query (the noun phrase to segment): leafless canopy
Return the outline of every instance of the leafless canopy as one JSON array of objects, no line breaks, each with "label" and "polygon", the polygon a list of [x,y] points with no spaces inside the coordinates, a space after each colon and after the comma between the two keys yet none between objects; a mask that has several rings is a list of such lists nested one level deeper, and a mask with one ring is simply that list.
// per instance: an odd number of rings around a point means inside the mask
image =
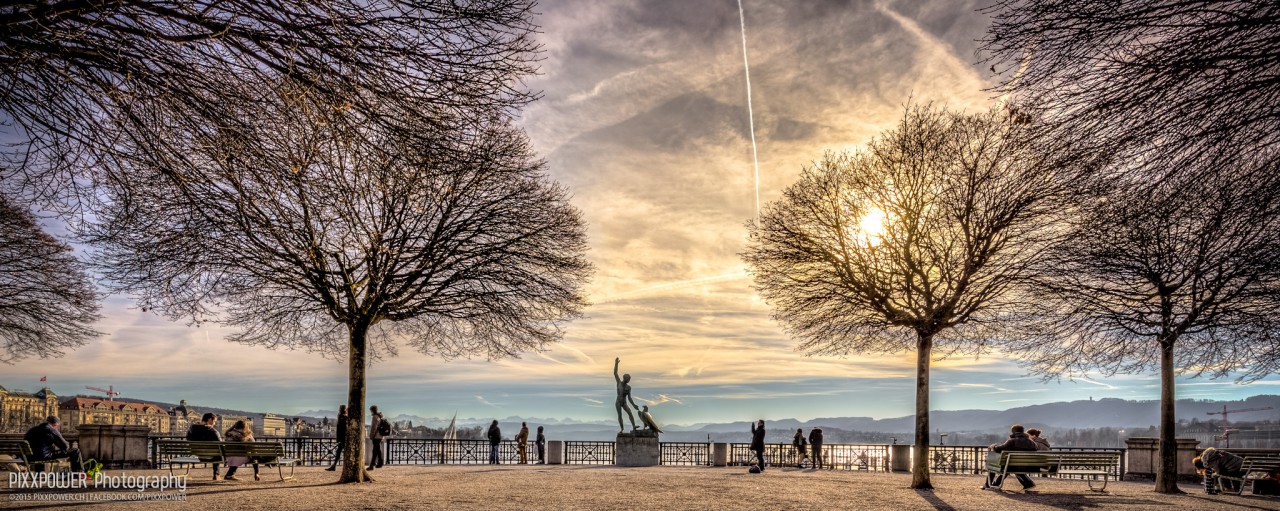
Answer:
[{"label": "leafless canopy", "polygon": [[98,318],[97,298],[84,267],[71,254],[68,246],[42,231],[30,211],[17,205],[0,193],[0,363],[11,363],[33,355],[42,358],[61,356],[64,350],[77,348],[99,334],[90,327]]},{"label": "leafless canopy", "polygon": [[774,316],[799,342],[799,348],[813,354],[916,352],[917,364],[913,488],[932,488],[928,475],[929,409],[929,369],[934,353],[984,352],[998,340],[1023,339],[1044,330],[1020,327],[1037,324],[1042,312],[1035,297],[1024,292],[1044,251],[1062,231],[1057,227],[1068,176],[1054,159],[1027,144],[1023,119],[995,111],[982,115],[964,115],[917,107],[909,108],[899,126],[852,155],[829,155],[810,168],[749,226],[750,242],[745,255],[758,290],[774,309]]},{"label": "leafless canopy", "polygon": [[[299,0],[83,1],[7,2],[0,6],[0,111],[12,119],[22,139],[6,157],[14,175],[5,183],[47,203],[67,203],[67,191],[82,190],[87,178],[122,172],[122,161],[137,155],[121,149],[160,113],[169,118],[220,126],[232,117],[236,105],[259,100],[256,95],[285,78],[308,88],[332,104],[347,104],[370,121],[395,129],[414,129],[413,117],[448,108],[457,115],[486,110],[516,109],[534,98],[518,81],[533,72],[539,46],[532,40],[531,0]],[[167,145],[168,139],[155,139],[149,144]]]},{"label": "leafless canopy", "polygon": [[540,162],[533,159],[525,137],[499,117],[466,133],[437,133],[438,126],[424,123],[411,138],[379,129],[348,109],[317,102],[305,92],[286,90],[275,101],[243,106],[235,118],[257,120],[213,133],[172,131],[173,143],[189,144],[182,156],[153,153],[150,166],[131,169],[134,180],[110,182],[103,190],[109,197],[94,244],[102,248],[103,274],[122,291],[138,296],[141,305],[181,318],[216,319],[244,329],[233,339],[248,343],[310,349],[345,358],[353,330],[375,327],[390,337],[402,337],[419,350],[448,357],[480,354],[497,358],[540,347],[559,336],[558,324],[577,315],[584,302],[578,288],[590,269],[584,258],[585,229],[564,188],[547,182]]},{"label": "leafless canopy", "polygon": [[[1280,178],[1271,172],[1242,173],[1234,168],[1219,172],[1169,178],[1150,188],[1118,184],[1115,191],[1084,203],[1081,216],[1072,222],[1070,241],[1057,246],[1046,263],[1042,284],[1046,298],[1057,297],[1075,335],[1039,347],[1033,354],[1034,368],[1045,374],[1078,374],[1098,368],[1109,374],[1133,374],[1160,369],[1162,347],[1174,351],[1178,373],[1216,377],[1234,375],[1247,382],[1280,370],[1280,359],[1275,358],[1280,334],[1280,220]],[[1254,161],[1269,160],[1264,154]]]},{"label": "leafless canopy", "polygon": [[[1028,311],[1017,284],[1029,276],[1028,269],[1054,234],[1053,224],[1062,214],[1056,203],[1062,182],[1046,159],[1015,140],[1025,127],[1006,122],[1005,114],[959,115],[926,108],[911,108],[898,127],[853,155],[830,155],[804,171],[799,182],[785,190],[783,199],[770,205],[750,228],[751,244],[745,255],[758,289],[775,309],[775,316],[800,342],[800,349],[815,354],[901,352],[917,349],[916,335],[938,336],[942,350],[982,351],[997,332]],[[868,221],[882,226],[883,233],[868,232]]]},{"label": "leafless canopy", "polygon": [[1080,146],[1092,146],[1101,151],[1128,155],[1150,178],[1189,168],[1203,168],[1192,161],[1230,159],[1280,145],[1280,49],[1280,3],[1264,0],[1183,2],[1168,0],[1000,0],[986,10],[995,17],[983,46],[995,70],[1007,76],[1007,83],[1020,99],[1019,104],[1031,110],[1049,126],[1053,137]]}]

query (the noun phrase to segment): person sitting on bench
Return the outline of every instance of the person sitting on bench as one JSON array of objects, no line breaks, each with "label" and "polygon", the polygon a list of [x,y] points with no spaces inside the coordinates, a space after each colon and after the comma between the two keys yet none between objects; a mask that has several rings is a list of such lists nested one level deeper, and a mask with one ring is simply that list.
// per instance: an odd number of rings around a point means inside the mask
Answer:
[{"label": "person sitting on bench", "polygon": [[[202,418],[201,423],[193,424],[190,427],[186,437],[187,441],[211,441],[215,442],[222,441],[221,435],[213,426],[217,421],[217,416],[212,413],[205,413]],[[213,475],[213,480],[219,480],[219,462],[212,463]]]},{"label": "person sitting on bench", "polygon": [[[1199,470],[1205,470],[1206,492],[1212,494],[1217,493],[1217,488],[1212,487],[1212,479],[1215,474],[1230,477],[1241,478],[1246,474],[1243,469],[1244,459],[1234,454],[1224,451],[1220,451],[1213,447],[1209,447],[1202,452],[1201,456],[1193,460],[1194,466]],[[1236,491],[1236,481],[1222,480],[1224,489],[1231,491]]]},{"label": "person sitting on bench", "polygon": [[[1026,434],[1023,426],[1015,423],[1011,428],[1010,438],[1002,444],[991,445],[989,449],[993,452],[1016,451],[1038,451],[1038,445]],[[982,489],[993,489],[1001,486],[1004,477],[994,472],[988,472],[987,479]],[[1033,488],[1036,484],[1025,474],[1015,474],[1015,476],[1022,485],[1025,491]]]},{"label": "person sitting on bench", "polygon": [[83,470],[79,449],[71,448],[69,442],[60,434],[60,419],[56,416],[50,415],[43,423],[32,428],[25,433],[24,438],[28,443],[33,453],[33,462],[50,461],[64,458],[69,460],[73,472],[82,474]]}]

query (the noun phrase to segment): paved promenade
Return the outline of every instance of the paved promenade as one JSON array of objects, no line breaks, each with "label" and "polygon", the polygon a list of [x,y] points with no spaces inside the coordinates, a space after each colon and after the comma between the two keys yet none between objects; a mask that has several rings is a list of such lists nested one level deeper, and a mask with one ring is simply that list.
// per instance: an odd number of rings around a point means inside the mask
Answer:
[{"label": "paved promenade", "polygon": [[[993,511],[1051,510],[1124,511],[1182,509],[1205,510],[1280,510],[1280,497],[1206,496],[1198,486],[1184,485],[1185,496],[1167,496],[1151,492],[1152,483],[1111,483],[1106,494],[1090,492],[1084,482],[1039,478],[1034,492],[1023,492],[1013,480],[1004,492],[979,490],[983,478],[975,475],[934,475],[934,492],[908,490],[909,474],[838,472],[772,468],[760,475],[748,474],[744,468],[673,467],[629,468],[578,466],[482,466],[391,466],[374,471],[375,483],[356,485],[335,485],[336,475],[316,467],[299,468],[297,479],[282,482],[264,467],[262,482],[252,482],[251,470],[240,470],[249,481],[211,482],[209,469],[194,469],[184,501],[120,502],[12,501],[14,495],[48,492],[4,489],[0,509],[29,509],[134,510],[138,509],[249,510],[297,509],[302,510],[395,509],[485,510],[694,510],[709,509],[792,510],[970,510]],[[124,471],[128,475],[167,475],[167,471]]]}]

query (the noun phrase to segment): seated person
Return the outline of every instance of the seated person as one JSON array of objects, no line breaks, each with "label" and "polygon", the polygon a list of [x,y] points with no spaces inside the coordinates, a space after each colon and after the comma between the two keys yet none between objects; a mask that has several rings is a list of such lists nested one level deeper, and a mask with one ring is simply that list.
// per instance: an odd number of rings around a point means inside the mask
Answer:
[{"label": "seated person", "polygon": [[[1205,475],[1206,492],[1212,494],[1217,493],[1217,488],[1213,486],[1212,478],[1216,475],[1240,478],[1246,474],[1243,469],[1244,459],[1234,454],[1209,447],[1202,452],[1200,457],[1193,459],[1193,463],[1198,470],[1203,470]],[[1223,488],[1231,491],[1236,491],[1239,481],[1222,480]]]},{"label": "seated person", "polygon": [[[1038,445],[1026,434],[1023,426],[1015,423],[1011,428],[1011,433],[1009,438],[1005,443],[989,446],[990,452],[1019,451],[1038,451]],[[991,489],[999,487],[1002,482],[1002,477],[994,472],[988,472],[987,480],[982,489]],[[1032,488],[1036,485],[1026,474],[1015,474],[1016,477],[1026,491]]]},{"label": "seated person", "polygon": [[[221,435],[213,426],[217,420],[217,416],[212,413],[204,413],[201,423],[193,424],[190,427],[186,437],[187,441],[222,441]],[[212,463],[213,473],[213,480],[219,480],[219,462]]]},{"label": "seated person", "polygon": [[79,449],[71,448],[69,442],[60,434],[60,418],[51,415],[42,423],[32,428],[25,433],[24,438],[28,443],[33,453],[32,462],[57,460],[65,458],[69,460],[73,472],[82,473],[83,469]]},{"label": "seated person", "polygon": [[[248,429],[245,422],[242,420],[236,422],[231,429],[227,430],[225,438],[227,442],[255,442],[252,431]],[[224,461],[229,468],[224,479],[231,481],[238,480],[234,475],[239,467],[251,461],[248,457],[230,456]],[[252,463],[255,481],[260,480],[259,469],[259,465],[255,459]]]}]

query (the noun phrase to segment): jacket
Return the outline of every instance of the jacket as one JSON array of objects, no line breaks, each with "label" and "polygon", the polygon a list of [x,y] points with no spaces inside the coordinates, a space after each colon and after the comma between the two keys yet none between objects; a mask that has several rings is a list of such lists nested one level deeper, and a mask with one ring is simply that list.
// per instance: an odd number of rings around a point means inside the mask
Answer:
[{"label": "jacket", "polygon": [[70,450],[70,445],[56,428],[45,422],[28,430],[24,436],[31,448],[36,459],[48,459]]},{"label": "jacket", "polygon": [[750,449],[760,451],[764,450],[765,436],[766,431],[763,426],[757,428],[755,423],[752,423],[752,439]]},{"label": "jacket", "polygon": [[201,424],[192,424],[190,427],[186,437],[187,441],[223,441],[220,433],[214,428]]},{"label": "jacket", "polygon": [[347,425],[348,415],[341,415],[337,418],[336,433],[336,437],[340,443],[346,441],[347,429],[348,429]]},{"label": "jacket", "polygon": [[1002,444],[996,444],[989,447],[993,452],[1012,451],[1035,451],[1039,450],[1037,443],[1030,439],[1025,433],[1019,432],[1017,433],[1012,433],[1007,441]]},{"label": "jacket", "polygon": [[806,448],[807,442],[805,438],[798,430],[793,439],[793,446],[798,449]]},{"label": "jacket", "polygon": [[254,440],[251,430],[245,430],[229,429],[226,433],[225,440],[229,442],[253,442]]},{"label": "jacket", "polygon": [[823,442],[823,434],[821,429],[816,427],[811,430],[809,436],[809,440],[810,444],[817,445],[821,445]]},{"label": "jacket", "polygon": [[515,440],[519,443],[523,444],[527,443],[529,434],[529,429],[526,427],[522,427]]},{"label": "jacket", "polygon": [[1206,468],[1210,469],[1219,474],[1234,475],[1242,472],[1244,461],[1241,457],[1229,452],[1217,450],[1217,449],[1209,446],[1201,455],[1201,459]]},{"label": "jacket", "polygon": [[378,433],[378,427],[384,418],[381,413],[375,413],[371,415],[371,425],[369,434],[369,438],[375,440],[379,440],[384,437]]},{"label": "jacket", "polygon": [[546,439],[545,438],[544,433],[539,432],[536,436],[536,442],[535,440],[536,445],[541,446],[545,446]]},{"label": "jacket", "polygon": [[490,426],[487,432],[487,436],[489,440],[491,446],[495,446],[500,444],[501,440],[501,432],[499,427],[495,424]]},{"label": "jacket", "polygon": [[1050,444],[1047,440],[1042,437],[1031,438],[1037,445],[1037,451],[1046,451],[1051,450]]}]

